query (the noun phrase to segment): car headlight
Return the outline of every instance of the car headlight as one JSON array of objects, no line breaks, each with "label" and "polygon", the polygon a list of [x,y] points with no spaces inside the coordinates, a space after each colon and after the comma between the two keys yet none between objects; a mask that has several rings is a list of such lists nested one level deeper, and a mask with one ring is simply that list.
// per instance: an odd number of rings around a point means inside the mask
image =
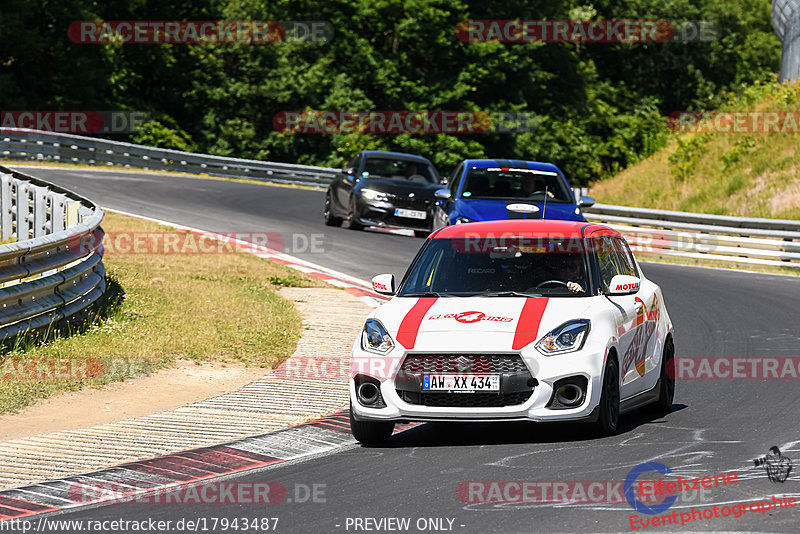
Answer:
[{"label": "car headlight", "polygon": [[467,217],[461,216],[463,217],[459,217],[456,221],[456,224],[463,224],[465,223],[478,222],[475,220]]},{"label": "car headlight", "polygon": [[385,354],[392,350],[394,346],[393,340],[383,325],[377,319],[367,319],[362,332],[361,343],[362,350],[379,354]]},{"label": "car headlight", "polygon": [[389,199],[389,195],[386,193],[367,188],[361,189],[361,196],[366,199],[369,200],[385,201]]},{"label": "car headlight", "polygon": [[590,321],[585,319],[580,319],[567,322],[546,334],[544,337],[539,340],[535,346],[542,354],[551,355],[573,352],[580,350],[583,346],[590,329]]}]

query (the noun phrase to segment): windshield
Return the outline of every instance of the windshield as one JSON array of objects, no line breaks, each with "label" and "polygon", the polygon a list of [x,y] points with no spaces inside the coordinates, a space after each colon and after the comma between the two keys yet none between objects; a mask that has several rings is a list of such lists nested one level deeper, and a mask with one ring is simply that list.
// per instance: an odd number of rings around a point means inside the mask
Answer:
[{"label": "windshield", "polygon": [[421,161],[395,158],[372,157],[366,159],[362,171],[362,177],[377,177],[390,178],[394,180],[415,182],[420,183],[435,184],[439,183],[439,179],[438,175],[431,165]]},{"label": "windshield", "polygon": [[398,295],[408,296],[587,296],[589,292],[586,254],[581,239],[533,239],[516,237],[505,239],[431,239],[411,268]]},{"label": "windshield", "polygon": [[573,197],[564,185],[564,181],[558,173],[546,171],[535,171],[523,169],[495,169],[489,168],[479,169],[475,168],[468,171],[461,197],[467,198],[494,199],[512,200],[519,199],[542,201],[547,197],[547,202],[573,202]]}]

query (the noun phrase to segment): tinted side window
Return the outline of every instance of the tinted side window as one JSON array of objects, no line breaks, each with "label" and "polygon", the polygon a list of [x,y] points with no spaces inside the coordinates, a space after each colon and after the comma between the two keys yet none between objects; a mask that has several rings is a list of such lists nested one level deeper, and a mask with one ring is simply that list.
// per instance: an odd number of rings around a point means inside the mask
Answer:
[{"label": "tinted side window", "polygon": [[448,181],[449,186],[452,192],[453,196],[455,196],[459,186],[463,169],[463,163],[456,168],[456,169],[450,177]]},{"label": "tinted side window", "polygon": [[612,278],[620,273],[616,260],[616,255],[611,241],[607,238],[594,238],[594,244],[598,258],[602,291],[607,292]]},{"label": "tinted side window", "polygon": [[632,254],[626,243],[621,238],[614,238],[613,242],[615,250],[616,251],[621,274],[638,277],[638,274]]},{"label": "tinted side window", "polygon": [[358,167],[360,163],[361,158],[361,154],[358,154],[348,163],[346,167],[353,168],[355,172],[356,171],[358,170]]}]

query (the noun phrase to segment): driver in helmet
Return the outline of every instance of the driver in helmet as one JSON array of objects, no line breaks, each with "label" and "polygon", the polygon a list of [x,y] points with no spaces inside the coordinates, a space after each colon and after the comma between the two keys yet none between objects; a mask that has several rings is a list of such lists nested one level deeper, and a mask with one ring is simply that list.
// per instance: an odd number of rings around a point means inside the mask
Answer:
[{"label": "driver in helmet", "polygon": [[584,286],[586,281],[583,262],[580,256],[568,254],[564,256],[557,269],[557,278],[566,282],[566,286],[572,293],[581,293],[585,292]]}]

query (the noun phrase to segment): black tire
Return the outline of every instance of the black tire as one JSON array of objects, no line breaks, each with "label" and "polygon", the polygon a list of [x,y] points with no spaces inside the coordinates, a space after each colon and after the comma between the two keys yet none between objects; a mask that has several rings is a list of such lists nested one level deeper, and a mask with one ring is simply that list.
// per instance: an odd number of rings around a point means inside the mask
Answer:
[{"label": "black tire", "polygon": [[338,226],[342,224],[342,219],[333,215],[331,203],[330,190],[326,194],[324,211],[323,215],[325,224],[328,226]]},{"label": "black tire", "polygon": [[350,421],[351,433],[356,440],[366,445],[378,445],[388,443],[394,429],[394,423],[390,422],[359,421],[353,418],[352,402],[350,408]]},{"label": "black tire", "polygon": [[672,409],[672,405],[674,400],[675,386],[675,362],[674,355],[675,353],[674,344],[671,337],[668,337],[665,343],[661,367],[659,400],[647,406],[648,411],[662,414],[669,413]]},{"label": "black tire", "polygon": [[595,434],[601,437],[611,436],[616,433],[618,426],[620,414],[620,408],[619,377],[618,365],[615,359],[609,357],[604,370],[601,397],[598,409],[598,418],[595,424]]},{"label": "black tire", "polygon": [[414,230],[414,233],[415,237],[422,238],[427,238],[430,234],[432,232],[425,230]]},{"label": "black tire", "polygon": [[356,205],[356,201],[354,196],[351,196],[348,208],[347,223],[347,227],[352,230],[362,230],[365,226],[357,222]]}]

